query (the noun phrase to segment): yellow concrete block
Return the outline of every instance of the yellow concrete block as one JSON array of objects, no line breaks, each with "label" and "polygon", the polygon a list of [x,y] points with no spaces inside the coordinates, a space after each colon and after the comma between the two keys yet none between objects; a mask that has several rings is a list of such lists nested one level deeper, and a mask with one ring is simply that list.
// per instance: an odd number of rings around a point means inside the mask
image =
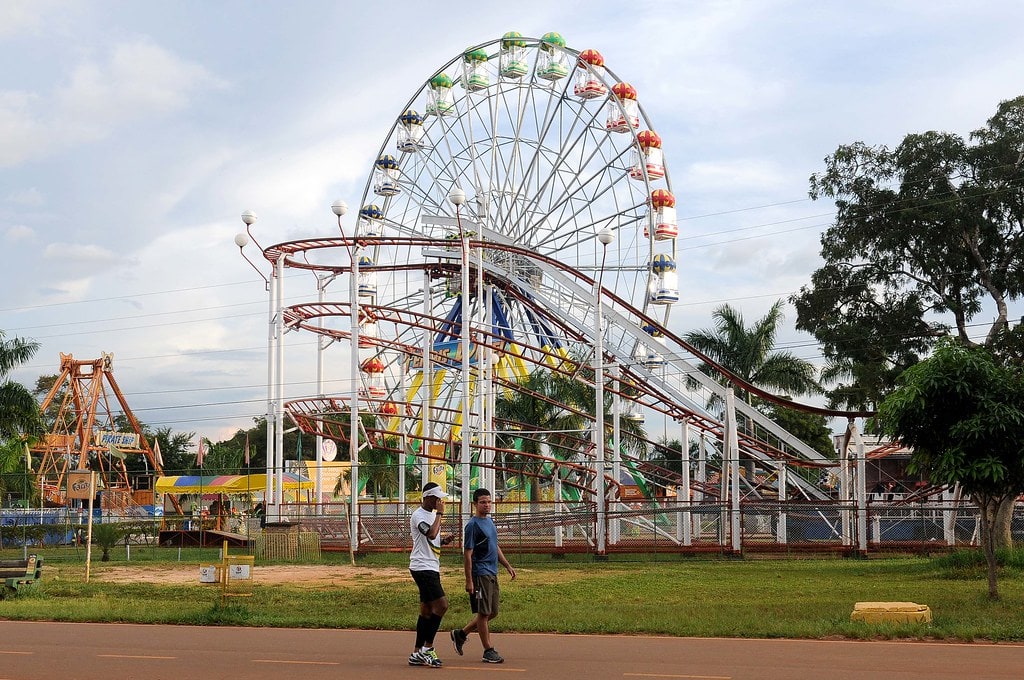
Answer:
[{"label": "yellow concrete block", "polygon": [[868,623],[931,623],[932,615],[929,606],[910,602],[857,602],[851,615],[851,621],[860,621]]}]

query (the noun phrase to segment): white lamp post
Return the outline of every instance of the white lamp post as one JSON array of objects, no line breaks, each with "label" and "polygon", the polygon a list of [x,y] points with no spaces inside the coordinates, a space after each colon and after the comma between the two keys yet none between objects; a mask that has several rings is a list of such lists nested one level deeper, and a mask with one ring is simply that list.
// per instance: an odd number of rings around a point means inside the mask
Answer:
[{"label": "white lamp post", "polygon": [[[322,511],[323,489],[323,476],[322,472],[323,460],[323,449],[324,441],[319,429],[315,439],[316,453],[315,487],[316,507],[319,515]],[[317,343],[317,395],[324,398],[324,352],[329,343],[325,346],[323,335],[319,333]],[[317,275],[318,302],[322,305],[325,299],[325,288],[336,275],[322,277]],[[338,200],[332,204],[332,212],[338,217],[339,229],[341,229],[341,218],[347,211],[347,205],[344,201]],[[324,327],[323,317],[319,316],[317,323],[319,330]]]},{"label": "white lamp post", "polygon": [[601,303],[602,282],[608,245],[615,239],[614,231],[607,227],[598,231],[597,238],[602,247],[601,265],[595,284],[595,352],[594,359],[595,381],[595,417],[594,438],[596,462],[595,491],[597,506],[597,519],[596,526],[598,555],[604,555],[606,551],[606,499],[605,495],[604,406],[603,317]]},{"label": "white lamp post", "polygon": [[271,495],[271,490],[275,489],[275,475],[279,462],[279,452],[276,443],[277,416],[275,369],[276,347],[276,331],[275,320],[277,316],[278,292],[276,266],[271,262],[271,275],[269,279],[245,254],[243,249],[251,240],[261,251],[263,248],[251,233],[251,227],[259,218],[253,210],[246,210],[241,215],[241,220],[246,226],[246,232],[235,235],[234,242],[239,248],[241,255],[261,276],[269,293],[268,324],[267,389],[267,408],[265,416],[267,429],[266,440],[266,466],[265,516],[279,519],[280,511],[280,500],[277,494]]},{"label": "white lamp post", "polygon": [[470,511],[469,494],[470,470],[470,440],[469,425],[470,403],[470,360],[469,267],[469,245],[467,235],[462,225],[460,210],[466,199],[466,193],[456,185],[448,194],[448,200],[455,208],[460,237],[461,251],[461,327],[462,411],[460,467],[460,509],[463,516],[468,516]]},{"label": "white lamp post", "polygon": [[[350,298],[350,331],[351,349],[350,369],[351,375],[349,450],[350,458],[349,543],[350,561],[354,564],[359,538],[359,509],[358,505],[359,487],[359,394],[361,383],[359,353],[359,310],[358,291],[359,269],[359,248],[357,242],[349,251],[351,267]],[[332,209],[336,212],[342,207],[336,204]]]}]

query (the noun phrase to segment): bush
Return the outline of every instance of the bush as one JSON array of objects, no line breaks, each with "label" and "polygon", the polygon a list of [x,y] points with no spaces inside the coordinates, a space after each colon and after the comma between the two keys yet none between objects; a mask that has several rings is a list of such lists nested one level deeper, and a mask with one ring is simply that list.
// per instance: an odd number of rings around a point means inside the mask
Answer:
[{"label": "bush", "polygon": [[[973,549],[965,550],[961,549],[944,556],[938,558],[934,561],[936,566],[955,572],[971,572],[988,569],[983,551],[979,549]],[[1024,570],[1024,549],[1020,548],[1002,549],[996,551],[996,562],[999,567],[1011,569]]]},{"label": "bush", "polygon": [[94,523],[92,530],[92,540],[93,544],[98,545],[102,550],[101,562],[105,562],[110,560],[110,550],[125,539],[130,533],[130,526],[117,523]]}]

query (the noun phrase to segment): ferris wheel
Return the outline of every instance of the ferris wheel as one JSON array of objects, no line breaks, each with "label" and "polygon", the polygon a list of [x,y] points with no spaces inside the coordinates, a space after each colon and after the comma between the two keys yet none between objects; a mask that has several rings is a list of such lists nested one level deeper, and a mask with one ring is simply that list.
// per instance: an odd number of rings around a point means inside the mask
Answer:
[{"label": "ferris wheel", "polygon": [[[508,343],[543,349],[545,363],[581,353],[566,332],[555,329],[531,303],[562,319],[575,319],[583,329],[593,324],[585,317],[592,307],[580,280],[569,281],[545,260],[600,281],[605,290],[666,321],[678,294],[675,273],[677,223],[674,198],[658,135],[653,131],[633,86],[615,76],[597,50],[574,51],[557,32],[536,39],[509,32],[500,39],[470,48],[444,65],[413,95],[383,143],[359,210],[357,237],[367,237],[360,293],[372,307],[402,306],[423,289],[422,281],[408,280],[409,264],[435,256],[439,265],[458,258],[424,248],[389,245],[387,239],[374,246],[372,237],[402,236],[449,240],[455,253],[461,235],[478,244],[473,257],[506,284],[486,297],[479,286],[464,305],[456,276],[439,289],[430,288],[435,310],[447,308],[446,322],[456,327],[464,316],[500,326]],[[364,328],[364,332],[403,338],[410,329]],[[434,328],[439,350],[456,339],[451,332]],[[467,196],[461,211],[451,204],[448,195],[456,187]],[[607,248],[597,238],[604,229],[615,238]],[[636,347],[640,360],[647,360],[646,347]],[[488,276],[473,278],[482,285]]]},{"label": "ferris wheel", "polygon": [[[659,137],[652,128],[635,87],[612,72],[597,49],[574,50],[555,32],[536,39],[508,32],[502,38],[470,47],[437,70],[408,100],[387,134],[366,183],[352,236],[356,308],[345,313],[358,318],[360,394],[388,432],[410,436],[422,456],[460,441],[467,417],[474,433],[488,433],[495,394],[539,369],[571,375],[593,360],[600,339],[612,359],[635,361],[653,370],[664,363],[652,318],[667,324],[672,304],[678,301],[675,200]],[[336,307],[310,304],[289,308],[290,323],[313,329],[311,319],[330,316]],[[602,295],[638,312],[634,318],[594,316]],[[494,448],[481,434],[481,451]],[[463,345],[465,327],[473,338]]]}]

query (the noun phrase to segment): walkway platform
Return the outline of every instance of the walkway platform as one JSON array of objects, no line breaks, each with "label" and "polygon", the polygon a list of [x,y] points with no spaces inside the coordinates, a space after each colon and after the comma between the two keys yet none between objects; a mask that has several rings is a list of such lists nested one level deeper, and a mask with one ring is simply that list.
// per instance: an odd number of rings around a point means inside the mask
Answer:
[{"label": "walkway platform", "polygon": [[247,548],[251,539],[245,535],[225,531],[213,530],[167,530],[159,532],[159,546],[203,547],[221,547],[226,540],[229,546]]}]

